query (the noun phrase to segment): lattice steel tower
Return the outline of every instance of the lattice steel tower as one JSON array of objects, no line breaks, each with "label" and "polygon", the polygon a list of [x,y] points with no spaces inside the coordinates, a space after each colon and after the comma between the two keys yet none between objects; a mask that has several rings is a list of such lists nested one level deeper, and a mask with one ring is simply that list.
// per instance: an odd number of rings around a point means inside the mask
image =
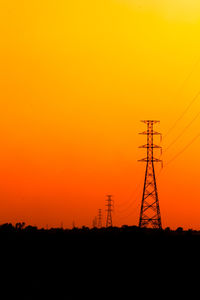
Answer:
[{"label": "lattice steel tower", "polygon": [[112,218],[113,204],[112,195],[107,195],[106,204],[107,208],[106,212],[107,211],[106,226],[107,227],[112,227]]},{"label": "lattice steel tower", "polygon": [[155,162],[161,162],[163,161],[154,157],[154,149],[160,149],[162,154],[162,147],[158,146],[153,143],[153,139],[154,135],[160,135],[161,138],[161,133],[154,131],[153,126],[154,124],[159,123],[159,121],[151,120],[144,120],[143,123],[147,124],[147,130],[139,134],[147,135],[147,144],[139,147],[140,148],[147,148],[147,157],[138,161],[146,162],[146,168],[144,184],[142,200],[141,207],[139,223],[139,227],[149,227],[161,229],[162,227],[160,209],[156,181],[154,165]]},{"label": "lattice steel tower", "polygon": [[97,226],[97,218],[96,216],[93,220],[92,224],[93,228],[96,228]]},{"label": "lattice steel tower", "polygon": [[97,224],[98,228],[102,228],[102,211],[100,208],[98,211],[98,223]]}]

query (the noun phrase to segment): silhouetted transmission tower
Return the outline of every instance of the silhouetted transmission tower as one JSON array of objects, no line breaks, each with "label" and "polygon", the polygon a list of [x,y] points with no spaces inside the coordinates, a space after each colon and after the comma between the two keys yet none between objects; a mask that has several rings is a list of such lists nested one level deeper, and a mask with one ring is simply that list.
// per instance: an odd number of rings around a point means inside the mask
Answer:
[{"label": "silhouetted transmission tower", "polygon": [[106,212],[107,211],[106,227],[112,227],[112,213],[113,209],[112,211],[113,204],[112,195],[107,195],[107,200],[106,198],[107,205],[106,203],[107,208]]},{"label": "silhouetted transmission tower", "polygon": [[98,211],[98,225],[97,223],[98,227],[98,228],[102,228],[102,211],[100,208]]},{"label": "silhouetted transmission tower", "polygon": [[97,218],[96,216],[93,220],[92,224],[94,229],[95,228],[97,227]]},{"label": "silhouetted transmission tower", "polygon": [[143,192],[141,207],[139,223],[139,227],[151,227],[161,229],[162,227],[161,218],[158,195],[156,181],[154,165],[154,162],[161,162],[163,161],[154,157],[154,149],[161,149],[162,152],[162,147],[158,146],[153,143],[153,139],[154,135],[161,135],[161,134],[153,130],[153,125],[160,121],[148,120],[147,120],[141,122],[147,124],[147,130],[139,134],[147,135],[147,144],[139,147],[140,148],[147,148],[147,157],[138,161],[146,162],[146,168],[144,185]]}]

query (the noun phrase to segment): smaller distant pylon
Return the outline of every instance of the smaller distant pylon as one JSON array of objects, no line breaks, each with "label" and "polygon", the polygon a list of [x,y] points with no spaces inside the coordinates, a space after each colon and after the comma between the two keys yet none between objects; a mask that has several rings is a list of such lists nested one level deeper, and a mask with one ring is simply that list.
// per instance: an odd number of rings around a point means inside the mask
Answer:
[{"label": "smaller distant pylon", "polygon": [[107,195],[106,204],[107,208],[106,213],[107,211],[106,226],[107,227],[112,227],[113,225],[112,220],[113,204],[112,195]]},{"label": "smaller distant pylon", "polygon": [[97,227],[97,217],[95,215],[95,219],[94,217],[92,224],[94,229],[95,228]]},{"label": "smaller distant pylon", "polygon": [[99,209],[98,212],[98,225],[97,223],[98,228],[102,228],[102,209]]}]

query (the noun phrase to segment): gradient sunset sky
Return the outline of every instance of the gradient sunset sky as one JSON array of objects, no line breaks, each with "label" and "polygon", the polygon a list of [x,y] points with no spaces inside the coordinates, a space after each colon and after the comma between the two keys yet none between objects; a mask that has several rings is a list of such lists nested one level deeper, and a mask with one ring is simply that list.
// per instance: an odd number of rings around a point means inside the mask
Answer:
[{"label": "gradient sunset sky", "polygon": [[[0,100],[1,104],[0,119],[0,223],[24,221],[28,224],[44,227],[58,226],[71,227],[73,220],[78,227],[83,225],[90,226],[99,208],[103,208],[103,214],[105,219],[105,200],[107,193],[112,194],[115,202],[114,225],[137,225],[142,194],[145,165],[136,161],[147,154],[137,147],[146,143],[145,137],[137,134],[146,129],[140,119],[154,119],[162,121],[155,129],[165,135],[181,115],[183,116],[174,128],[163,140],[163,154],[164,168],[158,179],[158,189],[163,227],[177,228],[179,226],[186,228],[200,229],[200,207],[199,184],[200,157],[199,153],[200,139],[196,141],[171,163],[167,165],[200,131],[200,115],[168,150],[164,151],[200,111],[200,98],[195,100],[185,114],[184,112],[200,89],[200,0],[56,0],[36,0],[32,1],[0,0],[0,7]],[[155,170],[160,173],[160,164]],[[160,143],[159,138],[155,142]]]}]

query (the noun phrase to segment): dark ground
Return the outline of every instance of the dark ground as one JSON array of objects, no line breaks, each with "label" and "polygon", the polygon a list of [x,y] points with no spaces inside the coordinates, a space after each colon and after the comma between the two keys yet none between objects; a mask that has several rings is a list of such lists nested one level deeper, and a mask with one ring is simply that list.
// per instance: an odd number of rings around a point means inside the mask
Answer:
[{"label": "dark ground", "polygon": [[153,298],[157,299],[174,298],[179,299],[183,297],[188,299],[199,298],[200,275],[200,231],[184,231],[180,229],[175,231],[165,230],[140,229],[136,227],[90,229],[86,228],[69,230],[56,229],[44,230],[29,226],[24,228],[14,227],[10,224],[0,225],[1,257],[1,265],[0,270],[2,277],[0,289],[0,299],[85,299],[126,299]]}]

